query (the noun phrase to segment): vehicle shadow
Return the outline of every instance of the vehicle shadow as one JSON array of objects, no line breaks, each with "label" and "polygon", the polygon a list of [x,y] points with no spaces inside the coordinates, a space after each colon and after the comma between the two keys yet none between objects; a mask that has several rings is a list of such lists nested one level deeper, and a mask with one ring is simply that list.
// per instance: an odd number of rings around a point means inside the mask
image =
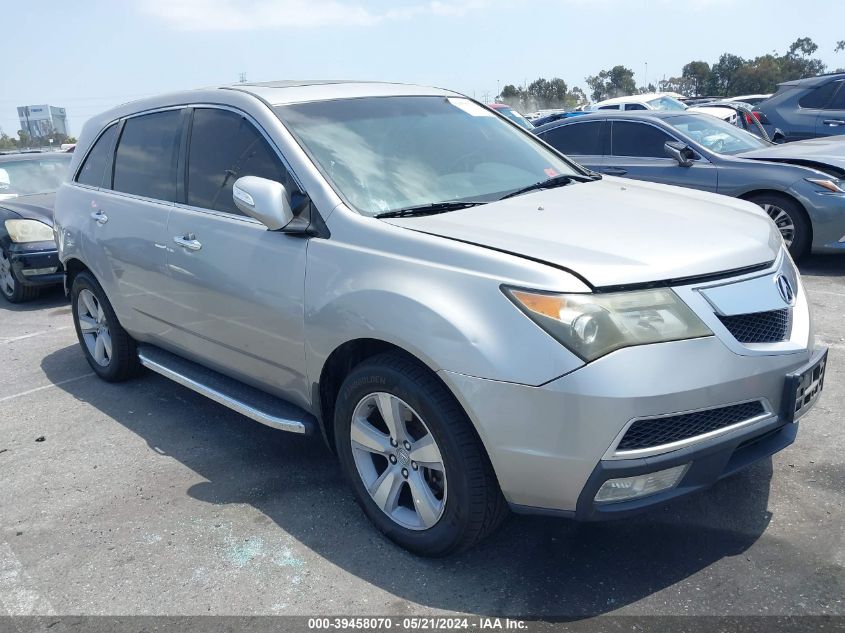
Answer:
[{"label": "vehicle shadow", "polygon": [[2,311],[15,312],[31,312],[62,305],[69,303],[61,286],[43,288],[40,292],[38,297],[30,301],[22,303],[11,303],[3,298],[0,298],[0,314]]},{"label": "vehicle shadow", "polygon": [[799,269],[802,274],[806,274],[818,276],[841,276],[845,275],[845,253],[842,255],[835,254],[829,255],[815,255],[807,257],[797,263]]},{"label": "vehicle shadow", "polygon": [[[704,492],[639,517],[616,522],[587,524],[541,517],[513,516],[495,536],[468,552],[440,560],[420,559],[392,545],[375,531],[354,502],[331,455],[320,439],[296,436],[266,428],[155,374],[147,373],[131,383],[109,384],[93,380],[62,383],[56,387],[92,405],[145,440],[154,454],[167,454],[208,481],[191,486],[188,496],[211,504],[250,504],[301,543],[340,568],[396,596],[432,608],[494,616],[583,618],[613,611],[680,582],[725,557],[733,557],[747,550],[767,528],[771,517],[767,509],[773,466],[768,459]],[[55,382],[73,368],[88,368],[77,346],[68,346],[43,358],[42,369]]]}]

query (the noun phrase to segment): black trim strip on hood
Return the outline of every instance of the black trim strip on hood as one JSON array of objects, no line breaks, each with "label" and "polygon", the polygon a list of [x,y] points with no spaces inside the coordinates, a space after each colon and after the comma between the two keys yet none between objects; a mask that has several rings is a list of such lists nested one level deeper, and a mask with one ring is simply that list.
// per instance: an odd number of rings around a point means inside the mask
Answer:
[{"label": "black trim strip on hood", "polygon": [[645,282],[641,282],[597,287],[580,274],[569,268],[537,258],[495,247],[470,241],[412,228],[405,225],[393,225],[417,232],[491,250],[555,268],[572,275],[586,285],[595,293],[606,293],[639,290],[654,288],[687,285],[697,283],[705,283],[765,270],[773,266],[775,259],[759,264],[712,273]]}]

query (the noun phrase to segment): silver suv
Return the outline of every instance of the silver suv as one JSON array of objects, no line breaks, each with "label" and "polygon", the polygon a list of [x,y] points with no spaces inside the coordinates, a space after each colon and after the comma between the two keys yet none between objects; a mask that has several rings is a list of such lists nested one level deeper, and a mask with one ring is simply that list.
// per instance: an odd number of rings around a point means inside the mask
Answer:
[{"label": "silver suv", "polygon": [[443,555],[472,545],[496,528],[509,509],[590,520],[619,517],[703,488],[793,442],[797,419],[812,406],[822,389],[826,350],[816,348],[802,282],[775,226],[755,204],[706,193],[594,175],[488,108],[454,92],[410,85],[340,82],[279,82],[183,92],[123,105],[87,123],[73,159],[71,179],[57,192],[56,233],[81,348],[94,371],[108,382],[129,379],[144,366],[260,422],[294,433],[319,433],[334,451],[364,512],[390,539],[419,554]]}]

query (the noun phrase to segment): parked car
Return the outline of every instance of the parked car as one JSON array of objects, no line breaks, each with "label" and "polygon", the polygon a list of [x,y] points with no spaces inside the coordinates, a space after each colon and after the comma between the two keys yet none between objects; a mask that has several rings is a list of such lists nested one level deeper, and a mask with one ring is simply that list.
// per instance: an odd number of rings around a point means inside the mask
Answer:
[{"label": "parked car", "polygon": [[18,303],[35,298],[42,287],[62,283],[63,272],[59,261],[52,228],[53,218],[54,192],[66,175],[72,157],[67,154],[28,154],[7,154],[0,157],[0,293],[7,301]]},{"label": "parked car", "polygon": [[845,139],[822,143],[774,145],[715,118],[692,112],[599,113],[538,128],[536,134],[551,145],[590,169],[600,173],[715,192],[751,201],[763,207],[777,225],[794,258],[798,258],[809,252],[845,252]]},{"label": "parked car", "polygon": [[511,107],[506,104],[500,103],[492,103],[487,106],[526,129],[529,130],[533,129],[534,125],[523,115]]},{"label": "parked car", "polygon": [[619,517],[689,494],[789,445],[797,434],[796,420],[813,405],[822,389],[826,350],[814,345],[806,292],[773,222],[753,203],[689,190],[595,176],[466,96],[440,89],[396,84],[279,82],[175,93],[120,106],[90,120],[82,130],[69,181],[58,191],[56,218],[60,255],[67,270],[73,317],[82,352],[95,373],[107,381],[126,380],[144,366],[247,416],[288,432],[319,434],[328,442],[365,513],[390,539],[419,554],[440,555],[470,546],[495,529],[509,508],[586,520]]},{"label": "parked car", "polygon": [[762,122],[769,128],[778,128],[783,131],[787,141],[792,141],[824,136],[845,134],[845,73],[835,73],[782,83],[774,95],[757,105],[756,109]]},{"label": "parked car", "polygon": [[724,108],[708,107],[704,110],[698,106],[687,106],[677,98],[677,93],[646,93],[614,98],[601,101],[588,107],[591,112],[606,110],[639,111],[681,111],[702,112],[722,119],[734,125],[737,121],[737,114],[734,108]]},{"label": "parked car", "polygon": [[772,93],[764,93],[762,94],[741,95],[727,98],[724,101],[745,103],[754,106],[771,97]]},{"label": "parked car", "polygon": [[538,118],[533,121],[534,127],[538,127],[554,121],[579,116],[587,113],[582,110],[574,110],[572,111],[564,111],[552,113]]}]

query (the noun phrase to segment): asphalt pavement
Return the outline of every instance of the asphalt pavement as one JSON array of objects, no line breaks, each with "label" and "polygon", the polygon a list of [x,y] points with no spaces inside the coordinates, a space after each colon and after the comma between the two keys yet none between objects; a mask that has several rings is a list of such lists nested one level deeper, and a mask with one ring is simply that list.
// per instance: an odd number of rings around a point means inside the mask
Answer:
[{"label": "asphalt pavement", "polygon": [[423,560],[405,552],[378,535],[354,502],[333,459],[320,440],[295,436],[263,427],[153,373],[120,385],[105,384],[93,376],[78,347],[67,302],[59,290],[21,307],[0,302],[0,613],[81,615],[272,614],[408,615],[445,613],[577,618],[601,614],[752,615],[845,614],[845,455],[842,410],[845,405],[845,257],[814,257],[801,266],[815,314],[819,340],[831,348],[825,391],[815,409],[802,420],[795,445],[701,493],[636,518],[596,525],[539,517],[512,517],[499,533],[471,551],[447,559]]}]

